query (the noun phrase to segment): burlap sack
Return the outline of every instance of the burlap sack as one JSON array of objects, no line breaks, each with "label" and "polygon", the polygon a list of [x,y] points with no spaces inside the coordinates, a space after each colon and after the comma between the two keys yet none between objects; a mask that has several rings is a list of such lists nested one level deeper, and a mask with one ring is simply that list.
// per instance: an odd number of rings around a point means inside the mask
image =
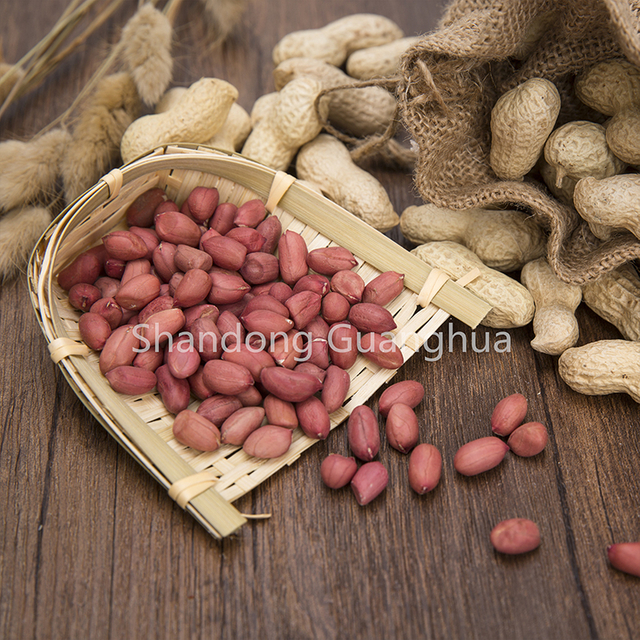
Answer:
[{"label": "burlap sack", "polygon": [[[548,258],[559,278],[576,285],[594,279],[624,262],[640,257],[640,240],[625,232],[606,242],[598,241],[573,208],[563,205],[551,195],[541,183],[531,179],[520,182],[498,180],[490,166],[490,111],[501,94],[532,77],[543,77],[555,83],[562,97],[562,108],[557,124],[579,119],[590,119],[601,123],[605,119],[578,102],[573,93],[573,83],[577,74],[594,64],[607,59],[626,56],[631,63],[640,66],[640,0],[455,0],[446,10],[438,29],[426,36],[404,56],[397,92],[402,119],[419,150],[414,180],[423,199],[439,206],[457,209],[506,205],[531,212],[549,232]],[[536,32],[541,35],[538,41],[529,42]],[[527,42],[530,51],[521,59]]]}]

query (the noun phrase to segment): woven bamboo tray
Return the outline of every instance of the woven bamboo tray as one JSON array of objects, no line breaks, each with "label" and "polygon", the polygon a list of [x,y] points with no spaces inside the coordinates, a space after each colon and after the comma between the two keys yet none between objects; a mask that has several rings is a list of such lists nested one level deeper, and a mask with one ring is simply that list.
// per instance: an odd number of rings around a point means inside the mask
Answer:
[{"label": "woven bamboo tray", "polygon": [[[81,343],[78,327],[79,312],[70,306],[67,293],[59,287],[55,276],[79,254],[97,243],[113,229],[126,228],[124,217],[128,205],[140,194],[153,187],[161,187],[179,206],[195,186],[217,187],[221,202],[230,201],[237,205],[260,197],[281,221],[283,227],[300,233],[311,249],[339,244],[351,250],[358,260],[356,270],[367,283],[382,271],[394,270],[405,274],[405,289],[388,307],[398,326],[396,339],[406,361],[451,314],[474,328],[491,307],[451,280],[445,283],[427,307],[418,306],[418,297],[431,269],[407,251],[348,212],[289,177],[237,155],[192,145],[175,145],[159,148],[142,158],[110,173],[63,211],[49,227],[34,250],[29,263],[28,280],[33,306],[53,356],[72,388],[95,417],[132,456],[174,496],[176,488],[196,476],[204,482],[184,506],[215,538],[225,537],[247,521],[231,504],[285,465],[290,465],[315,442],[296,428],[289,453],[274,460],[260,460],[247,455],[238,447],[227,445],[207,454],[182,446],[172,436],[173,415],[168,413],[156,392],[137,397],[114,393],[98,369],[98,355]],[[355,407],[364,403],[383,384],[392,378],[396,371],[382,369],[360,356],[349,372],[352,384],[344,406],[331,415],[332,429],[343,422]],[[200,402],[194,399],[189,408],[194,410]]]}]

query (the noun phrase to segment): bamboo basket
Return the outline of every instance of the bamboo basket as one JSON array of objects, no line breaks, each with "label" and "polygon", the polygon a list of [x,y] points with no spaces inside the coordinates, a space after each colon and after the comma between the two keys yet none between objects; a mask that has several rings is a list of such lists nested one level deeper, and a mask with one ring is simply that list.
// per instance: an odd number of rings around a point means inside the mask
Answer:
[{"label": "bamboo basket", "polygon": [[[491,307],[454,281],[448,281],[425,308],[418,306],[418,298],[431,268],[382,234],[332,202],[292,179],[271,169],[243,157],[196,145],[171,145],[157,149],[142,158],[111,172],[63,211],[43,235],[30,258],[28,276],[32,304],[53,356],[72,388],[97,420],[175,498],[176,488],[199,480],[194,491],[178,502],[217,539],[237,531],[247,520],[231,503],[286,465],[290,465],[315,442],[296,428],[290,450],[280,458],[265,461],[248,456],[241,448],[225,444],[214,452],[202,453],[181,445],[172,436],[173,415],[166,410],[156,391],[139,397],[121,395],[112,390],[98,368],[98,354],[81,343],[78,327],[79,312],[70,306],[67,293],[57,285],[56,275],[83,251],[99,243],[101,237],[115,229],[126,228],[125,213],[128,206],[138,195],[153,187],[161,187],[179,206],[195,186],[217,187],[221,202],[230,201],[237,205],[259,197],[281,221],[283,227],[300,233],[311,249],[339,244],[351,250],[358,260],[356,270],[367,283],[382,271],[394,270],[405,274],[405,289],[388,307],[398,326],[396,339],[406,361],[451,314],[474,328]],[[382,369],[360,356],[350,370],[351,386],[345,404],[330,416],[332,429],[343,422],[355,407],[364,403],[380,386],[392,378],[396,371]],[[193,399],[189,409],[196,409],[200,401]]]}]

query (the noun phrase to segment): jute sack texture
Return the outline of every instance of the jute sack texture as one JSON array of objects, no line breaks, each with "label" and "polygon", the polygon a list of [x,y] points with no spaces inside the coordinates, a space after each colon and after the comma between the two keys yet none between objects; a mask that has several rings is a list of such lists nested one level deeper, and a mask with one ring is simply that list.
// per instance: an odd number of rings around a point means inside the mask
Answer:
[{"label": "jute sack texture", "polygon": [[623,57],[640,68],[640,0],[495,0],[456,0],[447,7],[438,28],[416,44],[404,55],[397,92],[401,118],[419,149],[414,181],[423,199],[438,206],[455,209],[511,207],[530,212],[549,233],[548,259],[558,276],[567,283],[580,284],[593,280],[623,263],[640,257],[640,241],[626,231],[605,242],[596,239],[574,209],[557,201],[538,180],[530,176],[519,182],[498,179],[489,164],[491,108],[503,93],[534,77],[546,78],[556,85],[563,100],[557,126],[580,118],[602,123],[606,118],[582,104],[575,96],[573,88],[576,76],[600,61]]}]

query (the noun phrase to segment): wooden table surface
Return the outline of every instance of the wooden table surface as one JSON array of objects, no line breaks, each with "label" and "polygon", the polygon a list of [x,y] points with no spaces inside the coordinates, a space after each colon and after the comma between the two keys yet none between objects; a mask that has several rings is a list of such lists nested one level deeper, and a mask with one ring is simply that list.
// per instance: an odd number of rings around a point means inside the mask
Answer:
[{"label": "wooden table surface", "polygon": [[[444,457],[443,478],[435,492],[421,497],[410,491],[407,478],[407,458],[383,443],[379,458],[389,469],[390,485],[382,496],[365,508],[358,506],[349,489],[332,492],[320,483],[319,464],[329,452],[347,453],[346,428],[340,428],[236,504],[243,512],[272,512],[271,520],[249,523],[236,536],[218,543],[184,513],[88,413],[50,359],[30,304],[24,276],[1,287],[0,412],[0,637],[5,638],[236,638],[423,638],[630,639],[640,637],[640,580],[609,568],[605,548],[613,542],[640,540],[640,417],[638,405],[627,396],[589,397],[572,392],[557,375],[557,359],[531,350],[532,326],[510,331],[511,352],[496,353],[496,330],[488,330],[489,352],[463,351],[461,336],[449,341],[449,325],[444,325],[443,357],[426,362],[422,351],[401,368],[395,378],[424,381],[427,399],[418,407],[422,440],[438,445]],[[239,87],[239,103],[249,110],[256,98],[273,89],[271,49],[282,36],[297,29],[318,27],[349,13],[376,12],[395,20],[409,36],[433,29],[442,9],[436,0],[389,2],[385,0],[251,0],[242,22],[222,49],[207,50],[198,1],[185,2],[177,19],[174,84],[185,86],[203,76],[219,76]],[[510,454],[497,469],[469,479],[454,472],[452,458],[463,442],[490,434],[489,417],[497,401],[517,391],[529,398],[528,418],[547,425],[551,439],[543,455],[523,460]],[[136,5],[132,0],[35,93],[21,100],[0,122],[1,138],[30,137],[64,109],[88,79]],[[51,28],[67,0],[4,0],[0,28],[6,59],[16,61]],[[523,516],[538,522],[543,540],[538,551],[510,558],[493,552],[488,535],[497,521]],[[398,211],[419,202],[409,174],[376,170]],[[582,306],[578,312],[582,342],[619,337],[616,330]],[[450,327],[471,339],[471,331],[455,321]],[[485,328],[478,328],[477,346],[485,343]]]}]

